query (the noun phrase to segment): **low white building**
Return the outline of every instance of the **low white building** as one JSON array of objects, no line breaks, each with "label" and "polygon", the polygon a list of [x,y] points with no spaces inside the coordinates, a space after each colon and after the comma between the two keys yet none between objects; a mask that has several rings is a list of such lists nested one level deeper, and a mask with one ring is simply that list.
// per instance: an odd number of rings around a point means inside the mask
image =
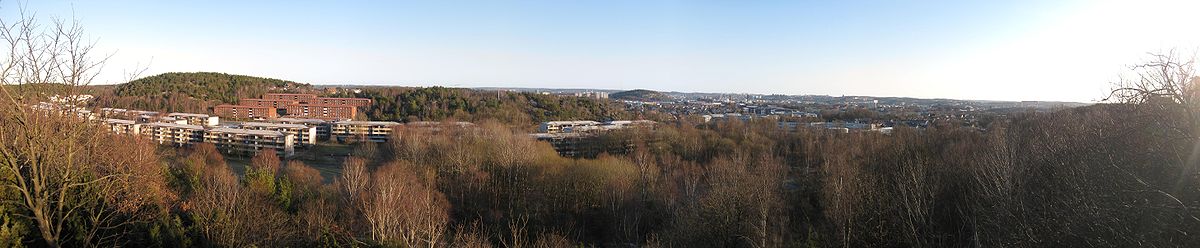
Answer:
[{"label": "low white building", "polygon": [[112,132],[118,134],[139,134],[141,124],[136,123],[135,121],[118,119],[105,119],[104,122],[105,126]]},{"label": "low white building", "polygon": [[256,130],[267,130],[280,132],[284,134],[292,136],[298,145],[312,145],[316,144],[317,138],[317,128],[301,124],[272,123],[256,122],[244,122],[239,124],[239,127],[243,129]]},{"label": "low white building", "polygon": [[403,125],[397,122],[379,121],[340,121],[332,124],[331,131],[331,135],[339,140],[362,140],[374,142],[386,142],[394,131],[394,128]]},{"label": "low white building", "polygon": [[150,122],[141,124],[139,129],[140,133],[161,144],[170,144],[176,146],[183,146],[202,142],[205,132],[204,128],[200,126],[171,123]]},{"label": "low white building", "polygon": [[180,113],[171,113],[166,116],[179,120],[183,120],[189,125],[193,125],[208,126],[210,127],[219,125],[219,117],[215,116],[210,116],[206,114]]},{"label": "low white building", "polygon": [[231,153],[238,153],[252,155],[263,149],[275,149],[282,156],[288,157],[295,154],[294,146],[295,146],[294,136],[285,134],[277,131],[265,130],[253,130],[221,127],[208,130],[203,134],[203,141],[214,144],[218,149]]}]

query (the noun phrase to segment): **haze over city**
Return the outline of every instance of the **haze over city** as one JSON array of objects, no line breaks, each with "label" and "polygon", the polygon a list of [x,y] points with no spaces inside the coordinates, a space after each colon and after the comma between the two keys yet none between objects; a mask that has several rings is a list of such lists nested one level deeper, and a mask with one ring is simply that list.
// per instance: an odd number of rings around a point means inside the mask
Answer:
[{"label": "haze over city", "polygon": [[72,17],[81,21],[103,51],[115,52],[100,81],[119,83],[122,71],[150,64],[147,75],[169,72],[212,71],[272,77],[318,84],[352,84],[475,87],[525,87],[623,89],[646,88],[664,91],[895,96],[1007,100],[1046,100],[1091,102],[1103,97],[1119,74],[1145,54],[1175,48],[1195,50],[1200,33],[1182,31],[1192,24],[1197,2],[1187,1],[921,1],[909,3],[882,1],[824,3],[790,2],[723,3],[712,1],[631,1],[582,3],[553,1],[501,2],[484,1],[392,2],[258,2],[60,1],[7,2],[0,13],[13,17],[21,4],[41,16]]}]

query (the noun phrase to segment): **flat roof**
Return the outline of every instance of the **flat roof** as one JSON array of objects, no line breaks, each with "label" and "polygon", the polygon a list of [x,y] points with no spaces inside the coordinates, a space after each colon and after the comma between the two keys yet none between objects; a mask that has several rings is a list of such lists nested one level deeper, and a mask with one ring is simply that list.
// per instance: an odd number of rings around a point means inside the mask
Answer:
[{"label": "flat roof", "polygon": [[291,128],[307,128],[309,127],[301,124],[294,124],[276,123],[254,122],[241,122],[240,126],[264,127],[268,127]]},{"label": "flat roof", "polygon": [[589,124],[596,125],[601,124],[600,122],[592,121],[549,121],[542,124],[547,125],[573,125],[571,124],[578,125],[585,125]]},{"label": "flat roof", "polygon": [[208,130],[208,132],[213,133],[220,133],[243,134],[251,135],[274,136],[283,136],[282,132],[267,130],[255,130],[234,128],[223,127],[219,128]]},{"label": "flat roof", "polygon": [[206,118],[210,116],[206,114],[184,113],[181,113],[175,112],[177,113],[171,113],[167,115],[169,116],[173,116],[192,117],[199,117]]},{"label": "flat roof", "polygon": [[271,107],[251,106],[249,105],[240,105],[224,104],[220,104],[222,105],[218,105],[214,108],[228,107],[226,108],[273,108]]},{"label": "flat roof", "polygon": [[145,123],[144,126],[170,127],[175,128],[193,129],[198,130],[203,130],[203,127],[194,125],[179,124],[173,123],[172,123],[150,122],[152,123]]},{"label": "flat roof", "polygon": [[267,121],[280,122],[293,122],[306,123],[319,124],[326,123],[327,121],[320,119],[312,119],[292,118],[274,118],[276,119],[271,119]]},{"label": "flat roof", "polygon": [[113,119],[105,119],[105,122],[108,123],[131,124],[136,124],[136,122],[131,120]]},{"label": "flat roof", "polygon": [[388,121],[339,121],[334,123],[335,124],[350,125],[388,125],[386,126],[395,125],[401,125],[400,123]]}]

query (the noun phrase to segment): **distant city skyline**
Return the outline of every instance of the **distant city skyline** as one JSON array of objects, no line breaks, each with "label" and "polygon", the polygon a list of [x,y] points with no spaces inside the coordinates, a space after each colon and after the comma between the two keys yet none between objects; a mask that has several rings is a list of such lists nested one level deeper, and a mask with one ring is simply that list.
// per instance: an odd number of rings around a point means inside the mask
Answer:
[{"label": "distant city skyline", "polygon": [[182,2],[49,0],[0,2],[0,16],[14,18],[20,5],[41,17],[77,18],[102,52],[115,52],[100,79],[105,83],[120,82],[123,71],[150,64],[145,76],[168,72],[214,72],[269,77],[315,84],[551,88],[638,89],[687,92],[939,98],[983,100],[1095,101],[1103,97],[1128,66],[1140,62],[1146,54],[1175,48],[1190,53],[1200,47],[1200,33],[1192,32],[1200,3],[1193,1],[919,1],[912,3],[877,1],[823,3],[810,2],[625,1],[581,2],[539,1],[333,2],[235,1]]}]

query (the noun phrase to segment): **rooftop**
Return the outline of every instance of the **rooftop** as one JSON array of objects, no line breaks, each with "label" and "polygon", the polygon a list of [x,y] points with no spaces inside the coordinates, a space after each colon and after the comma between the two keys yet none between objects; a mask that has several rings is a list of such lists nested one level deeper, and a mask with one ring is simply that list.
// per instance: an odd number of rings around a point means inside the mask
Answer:
[{"label": "rooftop", "polygon": [[400,123],[387,121],[339,121],[334,123],[334,124],[345,125],[380,125],[384,126],[401,125]]},{"label": "rooftop", "polygon": [[264,127],[287,128],[308,128],[307,126],[300,124],[295,124],[275,123],[253,122],[242,122],[239,126],[246,127]]},{"label": "rooftop", "polygon": [[601,124],[600,122],[592,121],[548,121],[550,122],[545,122],[542,124],[547,125],[597,125]]},{"label": "rooftop", "polygon": [[203,130],[203,127],[194,125],[179,124],[173,123],[172,123],[150,122],[152,123],[145,123],[144,126],[155,127],[163,127],[178,128],[198,130]]},{"label": "rooftop", "polygon": [[108,123],[124,124],[129,125],[136,124],[136,121],[117,119],[106,119],[105,122]]},{"label": "rooftop", "polygon": [[314,119],[294,118],[278,118],[274,119],[271,119],[267,121],[278,122],[284,122],[301,123],[318,124],[322,124],[327,122],[327,121],[320,119]]},{"label": "rooftop", "polygon": [[209,130],[208,133],[218,133],[241,134],[249,135],[272,136],[283,136],[282,132],[267,130],[255,130],[232,128],[222,127]]},{"label": "rooftop", "polygon": [[167,115],[173,117],[197,117],[206,118],[210,116],[206,114],[182,113],[171,113]]}]

